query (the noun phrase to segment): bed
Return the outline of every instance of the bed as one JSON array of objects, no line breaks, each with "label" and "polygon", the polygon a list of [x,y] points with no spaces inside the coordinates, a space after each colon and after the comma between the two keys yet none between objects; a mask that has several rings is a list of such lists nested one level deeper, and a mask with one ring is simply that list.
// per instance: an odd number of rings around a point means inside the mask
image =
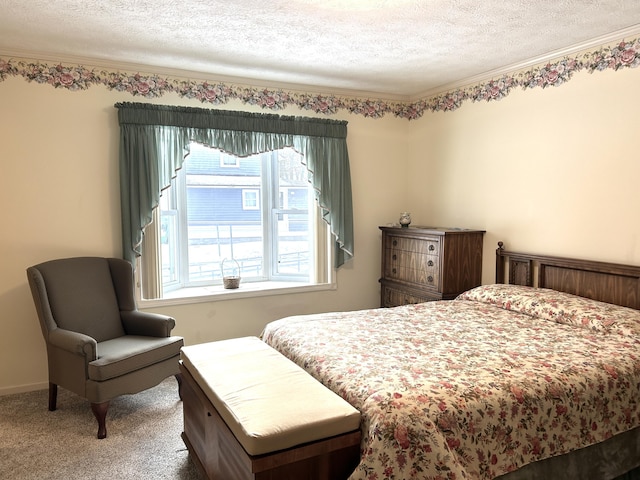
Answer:
[{"label": "bed", "polygon": [[455,299],[389,308],[288,317],[267,324],[261,338],[360,410],[362,417],[361,459],[349,480],[470,479],[640,479],[640,267],[511,252],[500,241],[496,254],[496,283],[471,289]]}]

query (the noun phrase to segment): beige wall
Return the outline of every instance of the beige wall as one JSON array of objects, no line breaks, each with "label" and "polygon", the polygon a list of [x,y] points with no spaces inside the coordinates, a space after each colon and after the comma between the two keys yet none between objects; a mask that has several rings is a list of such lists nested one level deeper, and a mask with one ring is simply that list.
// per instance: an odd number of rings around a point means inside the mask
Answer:
[{"label": "beige wall", "polygon": [[[153,310],[174,315],[178,321],[175,333],[184,336],[188,344],[259,333],[266,322],[283,316],[322,311],[376,307],[379,293],[380,236],[376,226],[397,221],[400,211],[411,210],[415,224],[486,228],[483,282],[493,282],[493,252],[499,239],[514,249],[640,264],[640,224],[638,220],[640,164],[637,157],[637,141],[640,124],[640,68],[616,72],[581,73],[562,87],[514,92],[502,101],[465,104],[454,112],[427,113],[420,120],[410,122],[389,117],[374,120],[343,113],[333,118],[349,120],[348,140],[353,184],[356,245],[356,258],[338,272],[338,290],[322,292],[174,306]],[[118,128],[114,102],[143,100],[95,86],[84,92],[69,92],[11,77],[0,83],[0,162],[0,202],[4,206],[0,239],[0,394],[40,387],[46,384],[46,353],[26,281],[25,268],[38,262],[66,255],[120,255],[119,197],[117,156]],[[154,102],[203,106],[169,95]],[[310,115],[293,107],[282,113]],[[246,109],[241,103],[231,103],[222,108]]]},{"label": "beige wall", "polygon": [[[122,101],[146,101],[99,87],[80,92],[71,92],[25,81],[21,78],[10,77],[0,83],[0,162],[0,203],[3,207],[0,250],[0,394],[46,386],[46,353],[26,279],[25,267],[52,258],[80,255],[120,255],[118,152],[119,131],[114,103]],[[169,313],[177,318],[175,334],[183,335],[189,344],[237,336],[259,334],[268,321],[288,315],[333,310],[350,310],[377,306],[379,301],[378,282],[380,264],[378,224],[393,220],[404,207],[406,191],[399,173],[406,170],[407,146],[407,122],[392,117],[378,120],[343,114],[334,118],[349,120],[348,141],[351,164],[355,221],[356,258],[338,272],[338,290],[332,291],[195,304],[153,310]],[[168,94],[155,103],[203,106],[198,101],[189,102]],[[291,107],[284,114],[313,115]],[[246,109],[241,103],[224,105],[228,109]],[[383,187],[390,195],[380,195]]]},{"label": "beige wall", "polygon": [[572,80],[560,86],[545,89],[515,90],[505,99],[488,103],[467,103],[453,113],[433,113],[412,124],[408,168],[405,173],[409,195],[408,208],[412,210],[415,222],[486,229],[483,282],[488,283],[494,280],[494,250],[501,239],[509,249],[640,265],[640,150],[638,140],[640,132],[640,68],[626,70],[576,74]]}]

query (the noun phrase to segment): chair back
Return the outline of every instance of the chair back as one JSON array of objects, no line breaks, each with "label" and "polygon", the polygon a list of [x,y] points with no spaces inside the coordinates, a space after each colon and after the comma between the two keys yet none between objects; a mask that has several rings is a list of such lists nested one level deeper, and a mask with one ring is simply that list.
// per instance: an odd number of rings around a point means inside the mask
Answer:
[{"label": "chair back", "polygon": [[57,327],[91,336],[98,342],[118,337],[125,334],[120,315],[120,311],[108,259],[100,257],[75,257],[45,262],[27,269],[29,281],[45,338],[47,337],[47,331]]}]

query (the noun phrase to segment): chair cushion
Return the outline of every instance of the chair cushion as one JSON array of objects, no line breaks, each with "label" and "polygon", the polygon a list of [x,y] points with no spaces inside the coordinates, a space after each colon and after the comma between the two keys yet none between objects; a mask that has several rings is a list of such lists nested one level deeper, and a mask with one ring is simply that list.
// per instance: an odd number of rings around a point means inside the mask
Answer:
[{"label": "chair cushion", "polygon": [[109,265],[107,259],[99,257],[79,257],[49,261],[36,266],[43,276],[52,313],[58,327],[90,336],[99,342],[120,336],[125,334],[120,317],[120,312]]},{"label": "chair cushion", "polygon": [[98,343],[97,348],[98,359],[89,363],[88,370],[89,379],[96,381],[103,381],[129,373],[178,355],[183,344],[183,338],[178,336],[162,337],[149,337],[130,335],[124,336]]}]

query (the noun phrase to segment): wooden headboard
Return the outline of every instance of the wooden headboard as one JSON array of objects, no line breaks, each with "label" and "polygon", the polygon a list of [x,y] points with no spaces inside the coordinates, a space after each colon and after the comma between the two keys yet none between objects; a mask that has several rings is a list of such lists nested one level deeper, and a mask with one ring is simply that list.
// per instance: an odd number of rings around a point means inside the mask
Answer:
[{"label": "wooden headboard", "polygon": [[640,267],[636,266],[523,253],[505,250],[503,242],[498,242],[496,253],[496,283],[505,283],[532,286],[557,290],[609,303],[640,309]]}]

